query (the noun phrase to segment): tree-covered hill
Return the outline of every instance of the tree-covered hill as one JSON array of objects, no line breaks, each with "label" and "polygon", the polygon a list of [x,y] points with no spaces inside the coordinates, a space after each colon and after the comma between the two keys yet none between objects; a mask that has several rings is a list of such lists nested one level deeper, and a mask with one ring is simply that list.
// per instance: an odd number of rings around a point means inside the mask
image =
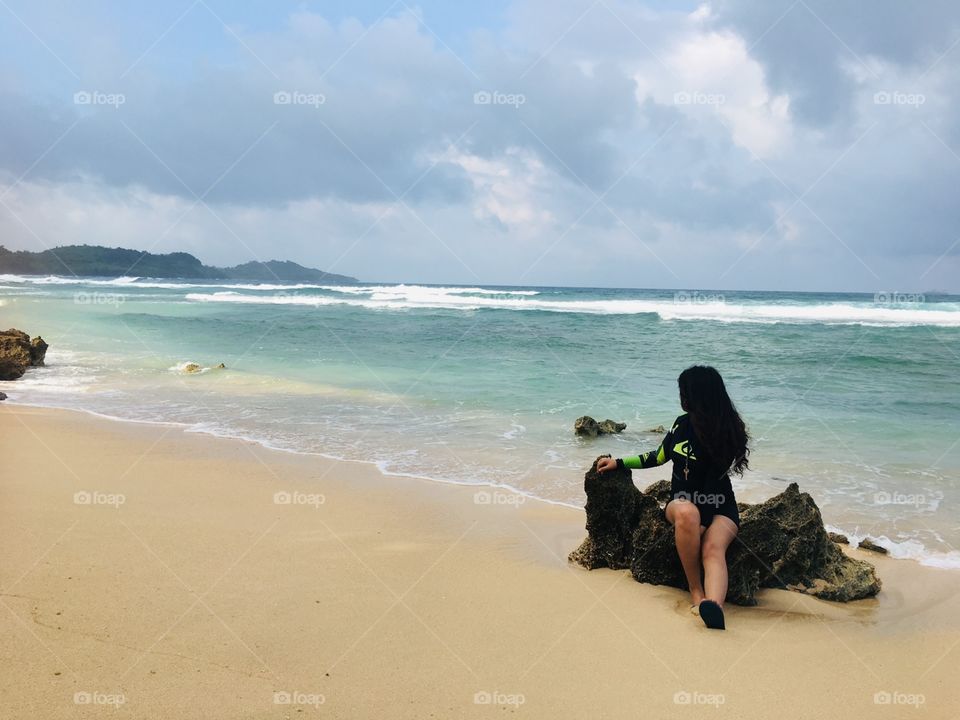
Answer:
[{"label": "tree-covered hill", "polygon": [[307,282],[333,284],[348,284],[357,282],[356,278],[305,267],[294,262],[272,260],[264,262],[253,261],[232,267],[205,266],[196,256],[182,252],[158,254],[129,249],[81,245],[63,246],[39,252],[11,251],[0,245],[0,273],[27,275],[51,275],[93,277],[116,277],[127,276],[178,279],[242,280],[260,282]]}]

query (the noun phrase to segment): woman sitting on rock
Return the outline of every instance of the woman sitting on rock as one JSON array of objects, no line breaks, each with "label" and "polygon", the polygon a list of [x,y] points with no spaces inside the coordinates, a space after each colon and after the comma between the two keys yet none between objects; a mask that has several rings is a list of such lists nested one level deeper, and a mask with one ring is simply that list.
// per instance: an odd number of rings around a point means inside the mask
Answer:
[{"label": "woman sitting on rock", "polygon": [[692,366],[681,373],[678,379],[680,403],[685,413],[678,417],[658,449],[638,456],[617,459],[605,458],[598,462],[597,469],[604,472],[617,468],[649,468],[673,461],[670,498],[664,509],[666,519],[674,526],[676,547],[684,570],[694,606],[708,628],[724,629],[723,603],[726,597],[728,580],[726,550],[736,536],[740,521],[729,473],[734,472],[741,475],[748,466],[748,434],[744,423],[730,399],[720,374],[712,367]]}]

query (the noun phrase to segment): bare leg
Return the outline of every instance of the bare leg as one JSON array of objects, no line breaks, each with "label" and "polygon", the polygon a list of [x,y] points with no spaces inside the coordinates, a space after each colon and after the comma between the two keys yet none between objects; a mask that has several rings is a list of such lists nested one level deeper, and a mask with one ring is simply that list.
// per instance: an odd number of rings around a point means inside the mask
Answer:
[{"label": "bare leg", "polygon": [[702,549],[702,559],[704,574],[705,597],[723,606],[728,586],[728,574],[726,560],[726,552],[736,535],[738,530],[737,525],[730,519],[721,515],[716,515],[703,536]]},{"label": "bare leg", "polygon": [[674,526],[676,547],[685,573],[693,604],[697,607],[704,598],[704,589],[701,583],[701,565],[700,561],[701,547],[701,538],[700,513],[694,504],[684,499],[675,499],[668,503],[666,510],[666,518]]}]

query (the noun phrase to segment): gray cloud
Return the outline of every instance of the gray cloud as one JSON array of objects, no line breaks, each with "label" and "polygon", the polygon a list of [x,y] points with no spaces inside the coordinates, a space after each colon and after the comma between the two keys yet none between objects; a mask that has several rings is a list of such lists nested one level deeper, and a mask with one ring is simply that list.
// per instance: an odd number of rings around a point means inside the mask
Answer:
[{"label": "gray cloud", "polygon": [[765,66],[772,87],[790,94],[797,119],[820,126],[850,120],[856,85],[841,66],[850,63],[869,75],[877,71],[870,69],[870,59],[877,58],[900,65],[918,67],[924,70],[955,41],[960,30],[960,5],[950,0],[931,0],[918,4],[887,0],[877,0],[868,4],[833,2],[829,0],[772,0],[760,3],[747,0],[720,0],[713,5],[716,27],[730,27],[743,36],[752,52]]},{"label": "gray cloud", "polygon": [[[4,83],[0,101],[0,172],[33,185],[7,198],[50,242],[98,236],[95,228],[42,221],[36,215],[52,212],[42,187],[116,194],[141,190],[156,197],[146,216],[164,228],[176,220],[157,197],[184,208],[201,192],[243,240],[242,246],[222,226],[191,216],[169,234],[147,233],[159,249],[206,248],[205,260],[224,262],[281,254],[357,275],[379,262],[388,262],[395,279],[445,280],[445,276],[501,281],[722,286],[809,282],[874,287],[897,269],[912,282],[953,243],[959,218],[954,196],[960,161],[946,146],[960,148],[960,117],[954,85],[960,49],[931,66],[956,37],[958,12],[943,1],[909,12],[891,1],[875,5],[869,17],[820,2],[799,3],[761,37],[791,4],[721,1],[708,21],[613,1],[565,17],[544,0],[515,2],[503,34],[478,34],[468,52],[457,58],[410,15],[391,16],[372,28],[349,22],[334,26],[318,15],[300,10],[276,31],[241,32],[242,41],[227,58],[186,57],[191,72],[175,72],[149,55],[122,78],[131,61],[114,45],[81,82],[65,77],[58,93],[34,92],[29,82]],[[738,95],[720,110],[677,106],[674,91],[715,89]],[[711,76],[709,64],[688,66],[690,51],[711,42],[733,77]],[[872,94],[881,88],[927,93],[923,106],[877,105]],[[84,89],[124,93],[123,106],[76,106],[71,94]],[[522,96],[522,104],[474,103],[479,91]],[[36,241],[15,222],[3,225],[10,243],[28,246]],[[587,249],[621,258],[614,276]],[[305,103],[275,104],[274,93],[297,91]],[[119,226],[138,238],[145,232],[133,219]],[[770,109],[781,94],[790,110],[779,115]],[[676,268],[676,278],[655,259],[654,252]],[[412,186],[404,199],[420,219],[394,200]]]}]

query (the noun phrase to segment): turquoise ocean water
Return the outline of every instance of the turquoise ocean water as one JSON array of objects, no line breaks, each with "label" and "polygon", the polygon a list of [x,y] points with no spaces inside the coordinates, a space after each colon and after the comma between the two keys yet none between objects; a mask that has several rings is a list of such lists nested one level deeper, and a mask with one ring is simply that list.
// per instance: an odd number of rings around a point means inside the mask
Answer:
[{"label": "turquoise ocean water", "polygon": [[[51,342],[46,365],[0,387],[12,402],[79,409],[121,419],[180,423],[194,431],[252,439],[273,448],[374,462],[387,474],[412,475],[450,482],[508,486],[545,500],[582,506],[582,473],[599,453],[632,454],[656,447],[660,437],[649,429],[670,424],[679,412],[675,377],[690,363],[710,363],[719,369],[753,436],[752,471],[733,481],[740,500],[757,501],[796,481],[817,500],[828,525],[858,538],[870,534],[898,556],[960,569],[960,523],[955,512],[960,492],[960,296],[876,295],[395,285],[319,286],[178,283],[137,278],[110,280],[0,276],[0,325],[18,327]],[[584,414],[628,422],[624,434],[587,441],[573,436],[573,421]],[[666,467],[634,475],[639,487],[667,475]],[[193,375],[182,370],[190,361],[211,369]]]}]

